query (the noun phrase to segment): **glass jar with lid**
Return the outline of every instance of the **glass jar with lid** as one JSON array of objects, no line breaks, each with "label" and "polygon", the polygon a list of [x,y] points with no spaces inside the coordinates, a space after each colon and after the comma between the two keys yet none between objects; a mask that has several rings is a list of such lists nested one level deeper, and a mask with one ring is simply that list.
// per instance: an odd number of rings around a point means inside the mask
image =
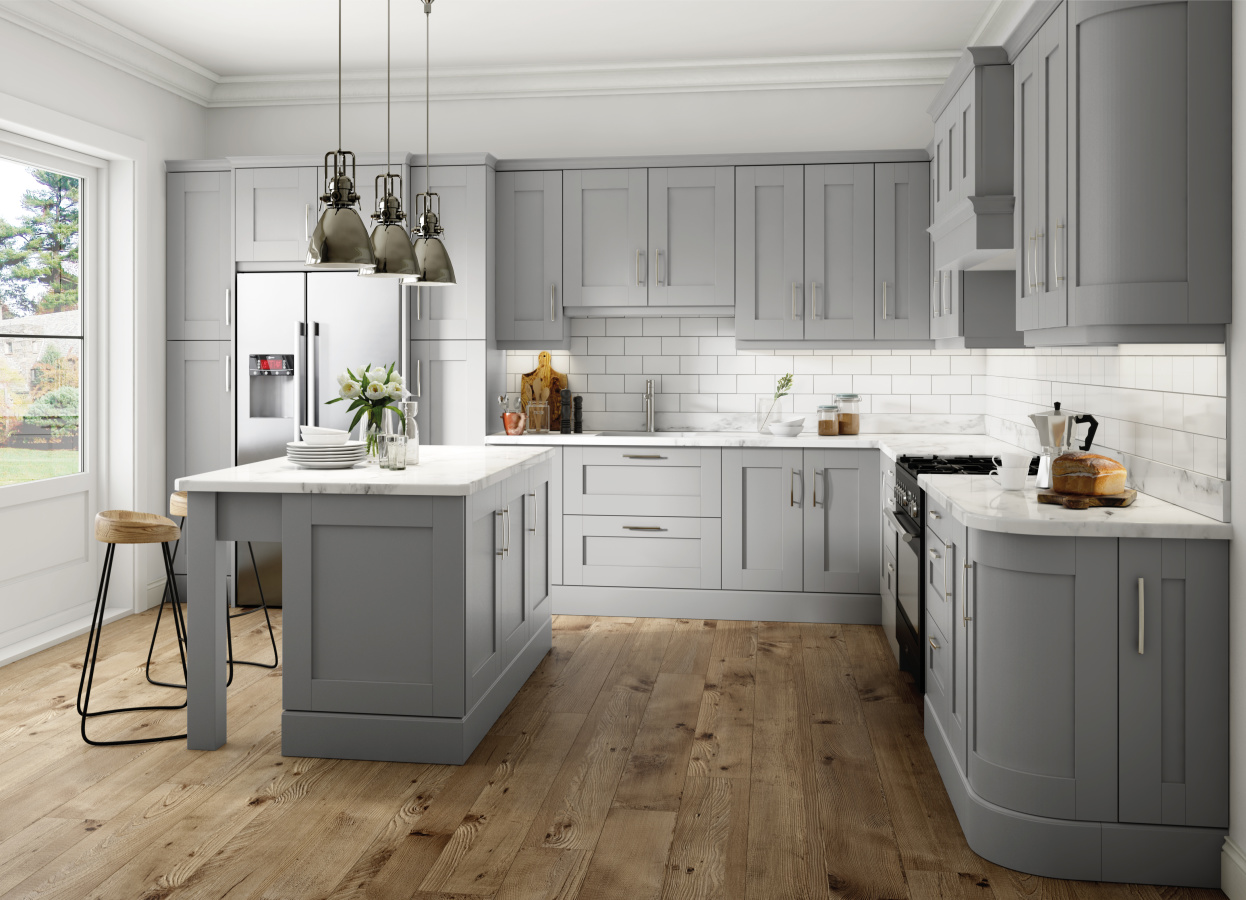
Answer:
[{"label": "glass jar with lid", "polygon": [[830,404],[818,406],[818,436],[835,436],[839,434],[838,405]]},{"label": "glass jar with lid", "polygon": [[836,403],[838,407],[838,431],[840,435],[857,435],[860,431],[860,399],[858,394],[852,393],[836,394]]}]

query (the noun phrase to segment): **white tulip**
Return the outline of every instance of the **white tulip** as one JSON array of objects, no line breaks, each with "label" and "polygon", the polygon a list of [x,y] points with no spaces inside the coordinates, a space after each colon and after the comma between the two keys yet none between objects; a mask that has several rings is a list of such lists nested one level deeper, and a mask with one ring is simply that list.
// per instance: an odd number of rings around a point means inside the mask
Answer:
[{"label": "white tulip", "polygon": [[360,393],[360,388],[358,384],[347,379],[340,387],[339,394],[343,399],[349,400],[353,400],[359,397]]},{"label": "white tulip", "polygon": [[366,372],[366,377],[369,382],[377,382],[384,383],[386,379],[387,369],[384,367],[373,367]]},{"label": "white tulip", "polygon": [[386,396],[386,388],[384,384],[378,381],[373,381],[369,383],[365,392],[365,397],[369,400],[379,400]]},{"label": "white tulip", "polygon": [[390,399],[397,400],[402,400],[404,392],[403,386],[398,381],[391,381],[385,386],[386,394]]},{"label": "white tulip", "polygon": [[343,373],[336,376],[336,380],[339,386],[340,387],[344,387],[347,382],[351,381],[350,377],[347,374]]},{"label": "white tulip", "polygon": [[395,382],[401,385],[404,383],[404,378],[399,372],[395,371],[390,377],[390,382]]}]

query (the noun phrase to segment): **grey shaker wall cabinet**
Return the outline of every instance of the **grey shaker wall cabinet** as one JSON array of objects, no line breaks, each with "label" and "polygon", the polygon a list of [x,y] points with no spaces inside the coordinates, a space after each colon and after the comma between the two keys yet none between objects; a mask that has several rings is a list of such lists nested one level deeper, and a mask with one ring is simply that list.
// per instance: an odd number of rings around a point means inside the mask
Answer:
[{"label": "grey shaker wall cabinet", "polygon": [[[505,392],[504,353],[489,346],[491,342],[480,340],[415,340],[410,342],[410,362],[407,388],[419,405],[417,415],[421,443],[478,445],[488,433],[499,430],[501,410],[495,398]],[[428,288],[430,292],[441,288]]]},{"label": "grey shaker wall cabinet", "polygon": [[[920,253],[923,268],[927,257],[919,246],[907,243],[912,234],[904,231],[908,219],[902,214],[899,223],[889,220],[902,232],[900,245],[896,245],[897,230],[876,231],[879,219],[888,220],[878,204],[895,195],[876,192],[879,165],[862,164],[805,166],[805,279],[809,301],[807,315],[798,295],[796,310],[805,321],[804,336],[807,340],[822,339],[872,340],[876,337],[903,336],[883,334],[878,325],[874,303],[875,291],[884,273],[890,279],[894,313],[895,271],[907,272],[906,262],[895,257],[897,249]],[[879,269],[879,252],[885,255],[885,265]],[[885,164],[896,168],[910,164]]]},{"label": "grey shaker wall cabinet", "polygon": [[[438,195],[433,211],[440,207],[440,220],[445,229],[442,239],[455,268],[456,284],[426,287],[412,286],[407,289],[411,304],[410,325],[412,339],[485,341],[493,339],[494,274],[493,229],[496,175],[489,165],[431,166],[432,191]],[[426,177],[424,166],[411,166],[408,177],[410,199],[407,208],[410,226],[418,226],[417,195],[425,190]]]},{"label": "grey shaker wall cabinet", "polygon": [[1068,169],[1070,154],[1068,126],[1068,6],[1060,4],[1017,57],[1014,64],[1014,176],[1017,186],[1017,205],[1014,220],[1014,241],[1017,251],[1016,288],[1016,328],[1025,331],[1068,326],[1068,286],[1069,216]]},{"label": "grey shaker wall cabinet", "polygon": [[232,174],[228,171],[169,173],[166,182],[166,227],[167,257],[166,288],[166,337],[170,340],[230,340],[232,336],[233,297],[232,198]]},{"label": "grey shaker wall cabinet", "polygon": [[875,310],[874,333],[876,339],[916,340],[929,338],[930,324],[928,298],[930,242],[926,231],[929,220],[928,163],[878,163],[874,167],[875,210],[874,270]]},{"label": "grey shaker wall cabinet", "polygon": [[235,197],[235,259],[240,262],[287,262],[302,265],[306,257],[307,247],[318,216],[319,196],[322,192],[316,166],[301,167],[239,168],[234,171]]},{"label": "grey shaker wall cabinet", "polygon": [[1015,276],[1011,270],[964,271],[950,269],[937,272],[937,291],[932,303],[931,334],[940,349],[1023,347],[1024,334],[1016,329],[1014,296]]},{"label": "grey shaker wall cabinet", "polygon": [[735,322],[737,338],[748,340],[801,340],[805,335],[805,318],[797,307],[804,306],[804,296],[797,297],[803,282],[804,203],[803,198],[805,167],[798,165],[781,166],[741,166],[736,168],[735,211]]},{"label": "grey shaker wall cabinet", "polygon": [[[1017,58],[1037,74],[1038,146],[1022,140],[1017,152],[1037,159],[1037,176],[1022,184],[1028,196],[1035,180],[1039,209],[1025,221],[1035,238],[1025,287],[1038,303],[1038,322],[1020,294],[1017,319],[1031,345],[1140,341],[1173,342],[1220,342],[1230,318],[1230,198],[1224,186],[1230,181],[1230,3],[1073,2],[1061,4]],[[1067,130],[1067,181],[1059,157],[1044,161],[1044,147],[1059,151],[1062,127]],[[1064,98],[1068,113],[1059,116]],[[1057,91],[1067,84],[1066,98]]]},{"label": "grey shaker wall cabinet", "polygon": [[[944,587],[936,566],[928,580],[927,737],[971,848],[1004,866],[1051,877],[1206,886],[1219,884],[1219,850],[1227,823],[1228,743],[1227,544],[1216,541],[1035,537],[968,531],[965,555],[945,524],[929,522],[930,529],[945,532],[934,547],[945,563],[969,562],[952,580],[949,610],[934,604]],[[954,712],[964,685],[965,723]]]},{"label": "grey shaker wall cabinet", "polygon": [[563,206],[562,198],[563,176],[561,171],[499,172],[497,176],[497,216],[494,230],[497,264],[496,295],[496,334],[499,341],[536,342],[542,346],[563,341],[569,336],[568,322],[563,314],[562,268]]},{"label": "grey shaker wall cabinet", "polygon": [[935,267],[939,269],[966,269],[996,258],[1013,246],[1013,73],[1003,47],[975,47],[967,49],[928,110],[935,123],[934,151],[931,174],[934,180],[933,219],[930,229]]},{"label": "grey shaker wall cabinet", "polygon": [[649,270],[647,209],[648,171],[643,168],[624,169],[572,170],[563,171],[563,228],[564,306],[645,307],[648,302],[648,274]]},{"label": "grey shaker wall cabinet", "polygon": [[648,173],[648,238],[652,248],[648,302],[651,307],[731,307],[734,303],[734,218],[735,182],[733,166],[705,167],[651,168]]}]

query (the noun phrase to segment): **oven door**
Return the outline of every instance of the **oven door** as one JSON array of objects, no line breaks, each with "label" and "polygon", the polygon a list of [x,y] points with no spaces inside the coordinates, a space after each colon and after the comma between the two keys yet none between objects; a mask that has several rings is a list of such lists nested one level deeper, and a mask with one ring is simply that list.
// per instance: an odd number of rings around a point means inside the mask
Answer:
[{"label": "oven door", "polygon": [[897,551],[896,596],[897,600],[896,639],[900,649],[900,668],[914,677],[920,690],[923,671],[921,650],[923,617],[921,591],[921,535],[917,527],[889,510],[884,510],[884,519],[888,532],[888,541],[894,540]]}]

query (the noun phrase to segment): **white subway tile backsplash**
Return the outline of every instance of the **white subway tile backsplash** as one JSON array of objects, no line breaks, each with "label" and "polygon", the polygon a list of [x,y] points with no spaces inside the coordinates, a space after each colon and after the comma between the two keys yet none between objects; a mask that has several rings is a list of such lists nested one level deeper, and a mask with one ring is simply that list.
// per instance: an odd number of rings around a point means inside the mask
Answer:
[{"label": "white subway tile backsplash", "polygon": [[[1140,467],[1150,460],[1155,471],[1187,471],[1202,484],[1227,476],[1227,364],[1222,345],[1140,345],[1094,348],[1040,348],[963,351],[854,349],[742,349],[735,347],[733,318],[644,318],[572,319],[569,350],[552,351],[555,369],[569,373],[573,392],[582,394],[590,428],[639,428],[645,379],[655,379],[660,428],[750,428],[758,397],[770,398],[781,375],[793,372],[792,394],[779,403],[780,410],[809,416],[838,393],[861,392],[863,410],[891,429],[909,420],[913,429],[925,430],[924,416],[982,417],[987,432],[1026,445],[1036,442],[1027,415],[1061,401],[1067,409],[1094,413],[1101,423],[1096,443],[1105,452],[1126,455]],[[536,368],[535,351],[507,351],[507,390],[518,393],[521,375]]]}]

